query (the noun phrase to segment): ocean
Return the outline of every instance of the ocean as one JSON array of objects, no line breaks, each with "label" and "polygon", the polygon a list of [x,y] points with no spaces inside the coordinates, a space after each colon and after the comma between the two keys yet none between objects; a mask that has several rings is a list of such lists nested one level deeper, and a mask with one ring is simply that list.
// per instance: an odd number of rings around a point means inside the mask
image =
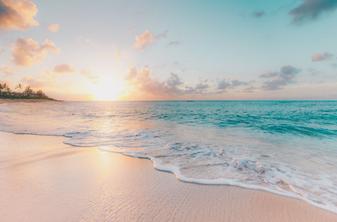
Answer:
[{"label": "ocean", "polygon": [[337,101],[160,101],[156,102],[40,102],[36,103],[14,102],[0,104],[0,131],[23,134],[64,136],[64,143],[77,147],[91,147],[136,157],[151,159],[156,169],[172,172],[177,178],[183,181],[204,184],[212,184],[231,185],[267,191],[303,200],[314,205],[337,213]]}]

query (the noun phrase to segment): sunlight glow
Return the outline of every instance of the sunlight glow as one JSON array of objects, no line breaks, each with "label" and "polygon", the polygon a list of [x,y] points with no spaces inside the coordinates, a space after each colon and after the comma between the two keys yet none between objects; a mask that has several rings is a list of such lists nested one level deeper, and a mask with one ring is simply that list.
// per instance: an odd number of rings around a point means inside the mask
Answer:
[{"label": "sunlight glow", "polygon": [[121,80],[118,80],[110,78],[103,78],[98,81],[98,82],[93,84],[93,86],[91,90],[91,94],[93,95],[93,99],[95,100],[104,101],[116,100],[120,99],[121,96],[125,88],[125,82]]}]

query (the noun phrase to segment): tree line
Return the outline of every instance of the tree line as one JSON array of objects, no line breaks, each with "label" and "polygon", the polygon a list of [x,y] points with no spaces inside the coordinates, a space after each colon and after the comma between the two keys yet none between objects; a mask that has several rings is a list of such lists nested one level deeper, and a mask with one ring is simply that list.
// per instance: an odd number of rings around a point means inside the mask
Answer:
[{"label": "tree line", "polygon": [[41,90],[34,91],[30,86],[23,87],[22,84],[18,84],[17,87],[16,85],[13,91],[7,83],[0,83],[0,98],[15,99],[51,99]]}]

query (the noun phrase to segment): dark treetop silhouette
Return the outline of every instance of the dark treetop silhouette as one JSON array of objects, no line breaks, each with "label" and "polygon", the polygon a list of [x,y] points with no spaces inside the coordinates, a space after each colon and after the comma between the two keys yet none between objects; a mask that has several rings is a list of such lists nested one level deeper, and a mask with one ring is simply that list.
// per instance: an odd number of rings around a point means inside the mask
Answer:
[{"label": "dark treetop silhouette", "polygon": [[42,90],[35,91],[29,86],[27,86],[23,89],[22,85],[20,84],[17,85],[14,90],[11,89],[7,83],[0,83],[0,98],[7,99],[42,99],[53,100],[53,99],[48,97]]}]

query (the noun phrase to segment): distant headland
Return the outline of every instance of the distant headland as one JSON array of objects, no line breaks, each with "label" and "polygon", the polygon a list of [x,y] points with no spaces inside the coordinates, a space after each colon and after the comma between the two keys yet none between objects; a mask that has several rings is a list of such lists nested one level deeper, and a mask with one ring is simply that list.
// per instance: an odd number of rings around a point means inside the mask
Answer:
[{"label": "distant headland", "polygon": [[54,99],[49,97],[41,90],[34,91],[30,86],[26,86],[24,87],[20,84],[18,84],[14,89],[11,89],[7,83],[0,83],[0,99],[32,99],[51,100],[56,100]]}]

